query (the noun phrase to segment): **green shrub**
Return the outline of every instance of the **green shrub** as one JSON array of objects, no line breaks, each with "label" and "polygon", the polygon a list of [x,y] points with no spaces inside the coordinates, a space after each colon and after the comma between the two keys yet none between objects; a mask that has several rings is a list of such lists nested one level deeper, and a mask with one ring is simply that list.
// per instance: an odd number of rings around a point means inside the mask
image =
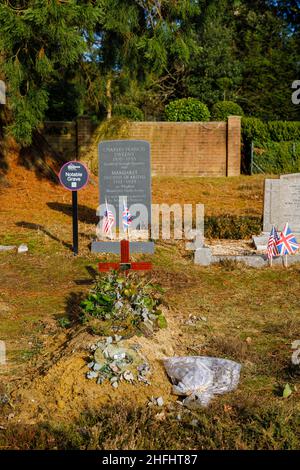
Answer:
[{"label": "green shrub", "polygon": [[[278,174],[300,172],[300,142],[268,142],[259,146],[261,148],[255,148],[255,161],[262,171],[268,174]],[[254,167],[254,172],[257,171]]]},{"label": "green shrub", "polygon": [[223,215],[218,216],[205,216],[205,237],[211,239],[249,239],[252,235],[256,235],[260,233],[262,229],[262,221],[260,217],[251,216],[241,216]]},{"label": "green shrub", "polygon": [[212,117],[214,120],[221,121],[226,121],[229,115],[242,116],[244,114],[242,109],[238,104],[231,101],[221,101],[216,103],[215,103],[212,108]]},{"label": "green shrub", "polygon": [[244,142],[253,142],[258,145],[262,145],[268,142],[283,142],[300,141],[300,122],[296,121],[295,122],[285,121],[274,121],[264,122],[257,118],[249,117],[243,117],[242,122],[242,136]]},{"label": "green shrub", "polygon": [[89,322],[94,332],[98,334],[109,335],[116,333],[124,335],[130,335],[134,333],[138,327],[143,332],[145,324],[158,328],[162,328],[166,326],[166,321],[159,307],[162,303],[161,292],[160,288],[138,278],[131,274],[126,277],[117,272],[112,272],[107,275],[99,278],[85,300],[80,303],[82,311],[80,317],[81,322],[85,323]]},{"label": "green shrub", "polygon": [[251,117],[242,117],[242,138],[244,142],[256,142],[254,143],[264,142],[268,141],[270,137],[269,132],[267,126],[264,122],[257,118]]},{"label": "green shrub", "polygon": [[285,121],[269,121],[267,125],[270,140],[275,142],[290,141],[300,141],[300,122],[298,121],[293,122]]},{"label": "green shrub", "polygon": [[142,111],[137,107],[133,105],[119,104],[114,107],[113,112],[114,115],[124,117],[132,121],[144,121],[144,115]]},{"label": "green shrub", "polygon": [[210,113],[206,105],[197,99],[193,98],[185,98],[172,101],[165,107],[165,114],[167,121],[175,121],[179,122],[190,121],[209,121],[210,117]]}]

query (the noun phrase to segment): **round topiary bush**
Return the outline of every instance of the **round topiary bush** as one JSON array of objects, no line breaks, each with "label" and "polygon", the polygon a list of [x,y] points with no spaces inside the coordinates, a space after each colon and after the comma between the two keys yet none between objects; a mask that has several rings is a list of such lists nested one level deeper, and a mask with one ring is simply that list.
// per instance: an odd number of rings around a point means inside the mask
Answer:
[{"label": "round topiary bush", "polygon": [[221,101],[216,103],[215,103],[212,108],[212,118],[216,120],[221,121],[227,120],[228,116],[232,115],[237,116],[243,116],[244,114],[242,109],[238,104],[231,101]]},{"label": "round topiary bush", "polygon": [[113,114],[116,116],[124,117],[132,121],[143,121],[144,119],[144,115],[142,111],[137,107],[133,105],[119,104],[121,105],[116,105],[113,110]]},{"label": "round topiary bush", "polygon": [[167,121],[209,121],[210,117],[210,113],[206,105],[197,99],[193,98],[185,98],[172,101],[165,107],[165,114]]}]

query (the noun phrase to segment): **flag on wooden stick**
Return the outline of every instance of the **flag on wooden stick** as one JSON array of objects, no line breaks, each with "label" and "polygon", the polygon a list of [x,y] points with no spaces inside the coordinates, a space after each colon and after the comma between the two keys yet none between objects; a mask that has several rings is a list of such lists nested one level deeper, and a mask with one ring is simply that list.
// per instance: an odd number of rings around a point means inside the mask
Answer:
[{"label": "flag on wooden stick", "polygon": [[124,231],[128,230],[129,226],[131,223],[133,219],[132,215],[130,214],[129,210],[126,205],[125,202],[125,200],[123,200],[123,211],[122,215],[123,227]]},{"label": "flag on wooden stick", "polygon": [[114,215],[112,211],[108,210],[107,201],[106,204],[106,208],[103,219],[102,229],[103,233],[107,234],[107,233],[111,232],[112,227],[115,221],[115,219]]},{"label": "flag on wooden stick", "polygon": [[282,256],[295,253],[299,248],[299,244],[298,244],[294,234],[292,232],[288,224],[289,223],[286,223],[283,230],[280,235],[279,239],[277,243],[277,249],[280,256]]},{"label": "flag on wooden stick", "polygon": [[269,260],[272,260],[272,258],[279,255],[277,247],[277,245],[279,238],[276,230],[274,226],[273,226],[271,231],[269,237],[267,248],[267,255]]}]

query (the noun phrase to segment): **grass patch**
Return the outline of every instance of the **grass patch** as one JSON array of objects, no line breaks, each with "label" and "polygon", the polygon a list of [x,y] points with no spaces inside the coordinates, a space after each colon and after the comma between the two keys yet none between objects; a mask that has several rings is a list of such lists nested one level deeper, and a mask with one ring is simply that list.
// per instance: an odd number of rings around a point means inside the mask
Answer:
[{"label": "grass patch", "polygon": [[249,239],[253,235],[257,235],[261,232],[262,228],[262,220],[260,217],[240,216],[234,216],[227,214],[223,215],[205,217],[205,237],[212,239],[214,238],[219,239]]},{"label": "grass patch", "polygon": [[66,450],[70,449],[125,450],[189,450],[193,449],[206,450],[223,449],[246,450],[252,449],[259,450],[287,450],[299,448],[300,415],[291,409],[287,412],[279,402],[276,406],[265,403],[255,398],[248,397],[237,402],[232,401],[216,405],[206,410],[189,412],[178,408],[172,410],[168,409],[160,417],[156,410],[152,410],[147,407],[135,407],[131,405],[119,403],[117,407],[111,406],[104,408],[97,414],[87,413],[77,422],[72,425],[52,425],[48,423],[34,426],[26,426],[22,425],[10,426],[0,435],[0,444],[2,449],[57,449]]}]

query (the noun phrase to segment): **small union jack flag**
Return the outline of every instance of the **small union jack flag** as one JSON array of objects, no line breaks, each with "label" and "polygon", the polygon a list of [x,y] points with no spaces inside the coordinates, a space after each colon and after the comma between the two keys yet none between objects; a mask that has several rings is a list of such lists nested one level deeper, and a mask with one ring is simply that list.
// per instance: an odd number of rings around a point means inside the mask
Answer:
[{"label": "small union jack flag", "polygon": [[279,238],[276,230],[274,226],[273,226],[271,231],[270,234],[268,242],[267,251],[268,259],[272,259],[274,257],[279,255],[277,245]]},{"label": "small union jack flag", "polygon": [[133,219],[133,218],[125,204],[125,201],[123,204],[123,211],[122,215],[123,225],[124,230],[128,228],[131,223]]},{"label": "small union jack flag", "polygon": [[277,243],[277,248],[280,256],[286,255],[288,254],[292,254],[299,249],[299,244],[298,244],[296,239],[289,226],[287,222],[284,228],[280,235],[279,239]]},{"label": "small union jack flag", "polygon": [[111,229],[115,221],[114,215],[111,210],[106,210],[104,214],[103,223],[102,227],[103,233],[107,233],[112,230]]}]

